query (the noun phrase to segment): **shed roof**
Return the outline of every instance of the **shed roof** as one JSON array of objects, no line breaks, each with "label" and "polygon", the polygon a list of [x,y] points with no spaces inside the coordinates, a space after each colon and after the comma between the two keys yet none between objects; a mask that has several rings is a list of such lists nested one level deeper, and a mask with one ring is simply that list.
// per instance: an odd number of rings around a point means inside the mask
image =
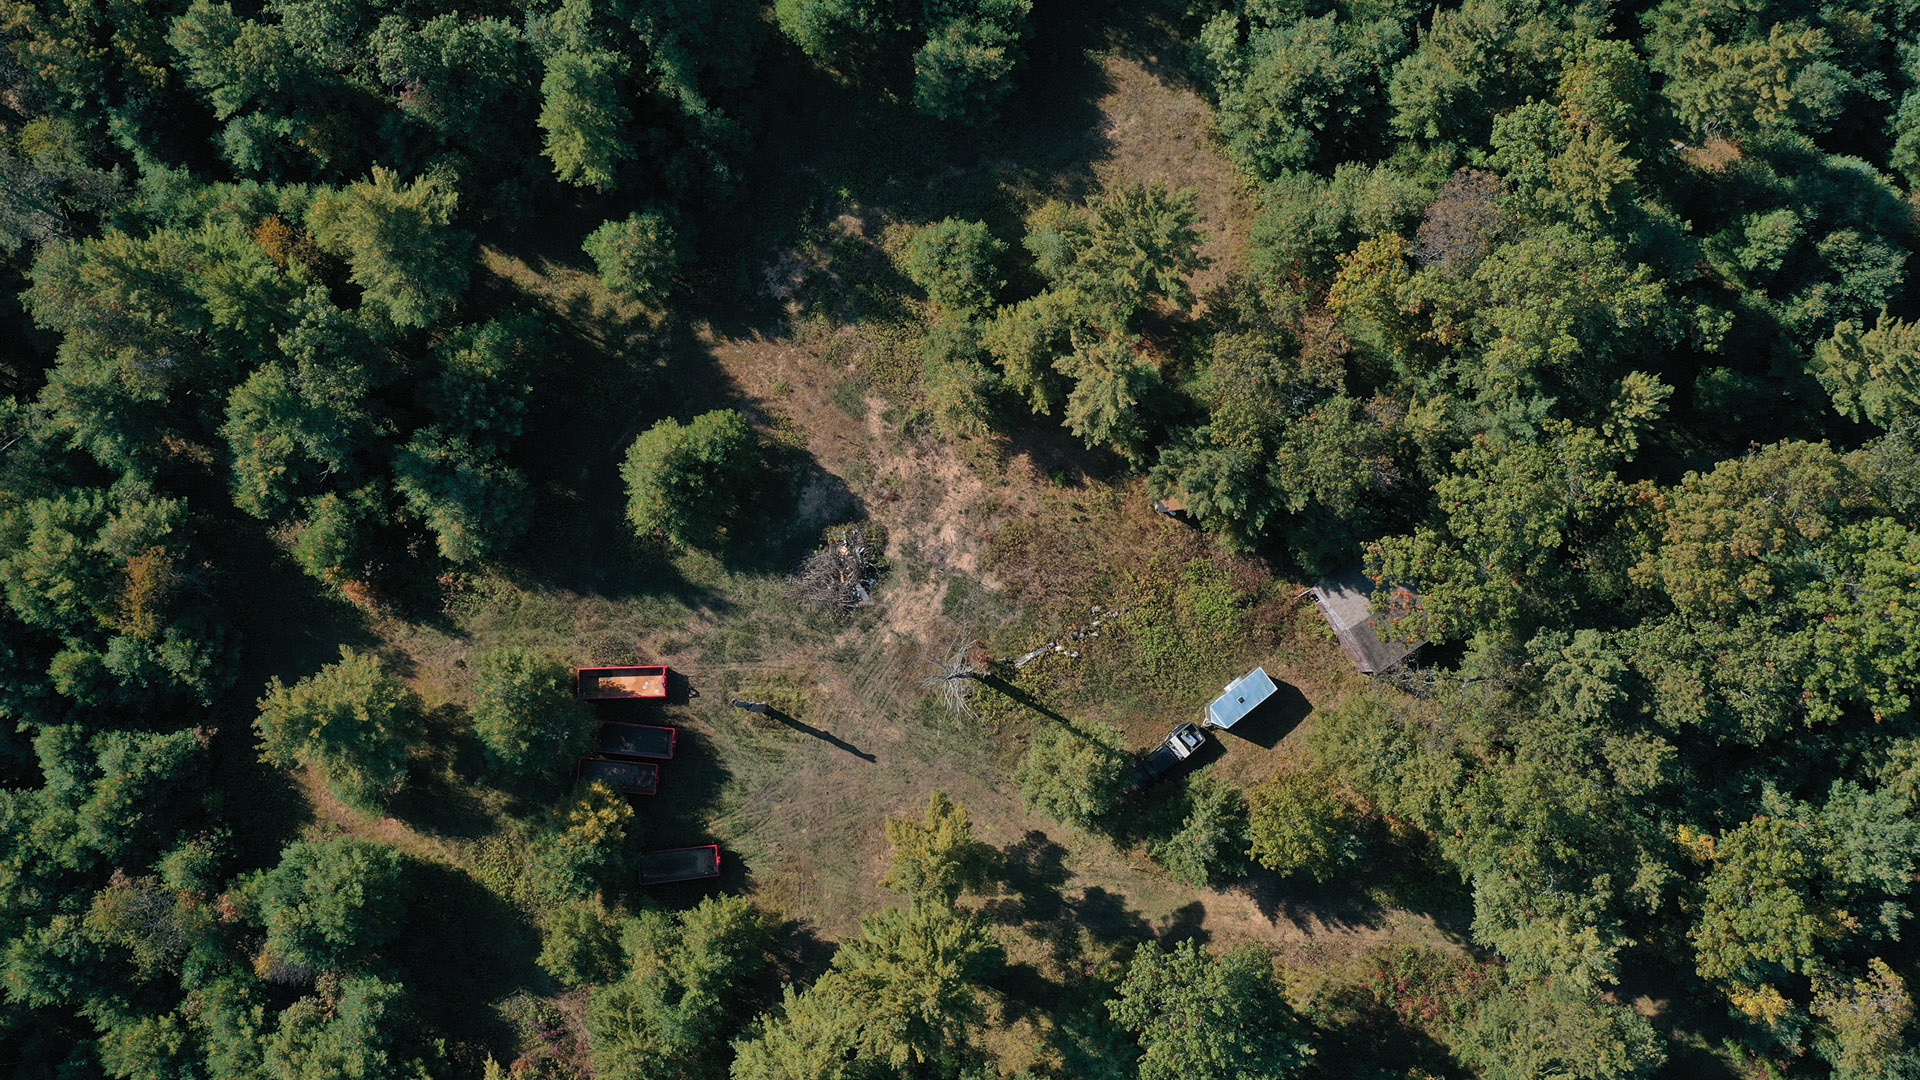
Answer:
[{"label": "shed roof", "polygon": [[[1420,646],[1425,640],[1407,641],[1383,638],[1374,615],[1373,596],[1376,586],[1359,565],[1320,581],[1311,590],[1321,611],[1333,628],[1343,648],[1363,673],[1372,674],[1388,670]],[[1396,589],[1395,594],[1404,593],[1407,604],[1418,602],[1410,590]]]},{"label": "shed roof", "polygon": [[1210,725],[1223,729],[1230,728],[1275,692],[1278,687],[1261,666],[1226,686],[1222,694],[1209,705],[1206,716]]}]

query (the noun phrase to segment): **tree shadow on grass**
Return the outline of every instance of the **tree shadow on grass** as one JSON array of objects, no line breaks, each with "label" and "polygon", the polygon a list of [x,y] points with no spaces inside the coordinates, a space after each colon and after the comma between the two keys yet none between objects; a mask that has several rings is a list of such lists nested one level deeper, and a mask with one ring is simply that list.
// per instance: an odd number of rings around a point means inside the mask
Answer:
[{"label": "tree shadow on grass", "polygon": [[407,783],[388,810],[392,815],[420,832],[448,838],[475,839],[489,834],[498,826],[493,815],[477,795],[473,785],[489,777],[490,767],[462,708],[446,704],[427,714],[428,754],[414,760]]},{"label": "tree shadow on grass", "polygon": [[1071,728],[1075,727],[1073,721],[1049,707],[1032,694],[998,675],[989,673],[978,677],[979,682],[995,690],[1016,703],[1048,719]]},{"label": "tree shadow on grass", "polygon": [[227,569],[222,592],[246,600],[225,605],[221,613],[235,623],[243,642],[231,700],[245,716],[271,676],[291,683],[338,659],[341,645],[362,649],[373,648],[380,641],[369,628],[367,615],[332,589],[304,573],[286,553],[268,541],[256,522],[228,528],[206,530],[217,537],[210,546],[217,565]]},{"label": "tree shadow on grass", "polygon": [[801,920],[789,920],[774,926],[772,934],[773,964],[764,983],[770,984],[772,993],[763,994],[763,1000],[778,1000],[780,983],[787,982],[799,985],[808,985],[827,970],[837,949],[836,945],[822,938],[815,927]]},{"label": "tree shadow on grass", "polygon": [[[1018,238],[1022,204],[1035,194],[1078,200],[1096,184],[1092,166],[1108,152],[1096,102],[1112,88],[1105,71],[1090,51],[1105,47],[1104,6],[1077,0],[1035,11],[1016,90],[995,122],[977,127],[931,119],[874,86],[847,86],[789,49],[771,53],[757,77],[767,91],[759,147],[743,171],[751,180],[735,199],[716,203],[696,216],[704,275],[692,284],[686,302],[715,333],[731,337],[778,336],[789,314],[770,284],[780,278],[780,254],[826,237],[833,219],[850,206],[864,213],[860,231],[873,241],[883,220],[935,221],[952,215],[986,221],[998,236]],[[854,298],[846,322],[887,313],[856,302],[864,284],[885,295],[903,292],[902,282],[862,278],[896,276],[889,264],[847,268],[845,251],[832,250],[818,274],[836,280],[837,299]]]},{"label": "tree shadow on grass", "polygon": [[[660,766],[659,794],[638,799],[639,825],[647,848],[675,848],[713,842],[707,828],[708,816],[732,777],[708,736],[684,726],[679,727],[675,755],[671,760],[656,763]],[[723,878],[730,880],[734,871],[745,872],[745,867],[723,853]]]},{"label": "tree shadow on grass", "polygon": [[524,990],[547,996],[559,989],[534,960],[540,946],[539,931],[528,916],[457,869],[433,863],[416,863],[412,869],[417,891],[408,927],[392,957],[407,970],[409,986],[457,988],[459,992],[418,994],[422,1020],[455,1041],[507,1050],[514,1042],[514,1031],[487,1004]]},{"label": "tree shadow on grass", "polygon": [[1169,948],[1183,941],[1192,941],[1200,945],[1206,945],[1211,939],[1211,933],[1204,928],[1206,913],[1205,905],[1199,901],[1193,901],[1177,909],[1168,915],[1157,935],[1157,940],[1162,947]]},{"label": "tree shadow on grass", "polygon": [[213,740],[212,769],[207,786],[208,818],[227,831],[232,859],[240,868],[254,868],[273,865],[279,859],[282,848],[313,818],[313,811],[302,791],[288,773],[259,760],[252,727],[242,721],[223,726]]},{"label": "tree shadow on grass", "polygon": [[1049,416],[1030,416],[1001,433],[1000,455],[1006,459],[1025,457],[1036,472],[1064,488],[1077,489],[1124,474],[1129,469],[1124,458],[1110,450],[1087,447],[1079,438]]},{"label": "tree shadow on grass", "polygon": [[1029,830],[1021,838],[1000,849],[1000,881],[1014,895],[988,901],[982,908],[983,916],[993,922],[1011,924],[1054,920],[1066,909],[1062,892],[1071,874],[1064,865],[1066,849],[1039,830]]},{"label": "tree shadow on grass", "polygon": [[842,751],[870,763],[877,762],[877,758],[829,732],[816,728],[777,709],[769,707],[764,714],[776,720],[791,729],[829,744]]},{"label": "tree shadow on grass", "polygon": [[1153,939],[1154,935],[1150,924],[1137,912],[1128,906],[1124,894],[1115,893],[1098,886],[1085,889],[1081,896],[1069,901],[1073,923],[1085,928],[1094,941],[1105,945],[1139,944]]},{"label": "tree shadow on grass", "polygon": [[1305,874],[1281,874],[1255,865],[1245,878],[1229,887],[1253,900],[1264,918],[1302,923],[1313,920],[1334,929],[1377,928],[1385,924],[1391,907],[1424,915],[1448,935],[1465,942],[1472,922],[1472,890],[1424,842],[1396,837],[1376,823],[1364,822],[1362,847],[1368,854],[1365,860],[1324,884]]}]

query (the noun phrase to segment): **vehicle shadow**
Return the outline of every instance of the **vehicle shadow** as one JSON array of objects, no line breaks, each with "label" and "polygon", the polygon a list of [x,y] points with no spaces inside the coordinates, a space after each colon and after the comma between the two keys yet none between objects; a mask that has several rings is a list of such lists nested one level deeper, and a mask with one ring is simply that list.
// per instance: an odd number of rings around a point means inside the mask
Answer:
[{"label": "vehicle shadow", "polygon": [[1276,691],[1227,730],[1212,729],[1213,734],[1223,741],[1230,737],[1252,743],[1266,749],[1273,749],[1313,712],[1313,705],[1298,688],[1284,681],[1276,680]]}]

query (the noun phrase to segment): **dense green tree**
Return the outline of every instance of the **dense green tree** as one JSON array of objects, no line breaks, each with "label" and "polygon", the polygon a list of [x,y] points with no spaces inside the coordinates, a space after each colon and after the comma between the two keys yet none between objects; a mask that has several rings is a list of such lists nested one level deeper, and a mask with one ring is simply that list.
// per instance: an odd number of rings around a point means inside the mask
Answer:
[{"label": "dense green tree", "polygon": [[1283,873],[1304,873],[1323,883],[1331,882],[1357,858],[1361,845],[1356,829],[1360,823],[1349,798],[1337,788],[1337,779],[1325,768],[1310,766],[1285,770],[1248,792],[1250,856],[1264,867]]},{"label": "dense green tree", "polygon": [[1828,29],[1788,16],[1793,5],[1758,3],[1725,9],[1704,8],[1668,0],[1643,16],[1650,67],[1665,77],[1661,90],[1679,121],[1694,135],[1746,135],[1789,125],[1811,131],[1823,130],[1842,113],[1850,95],[1866,89],[1857,76],[1835,62],[1842,58]]},{"label": "dense green tree", "polygon": [[350,837],[297,843],[285,848],[278,864],[243,881],[238,890],[239,904],[266,929],[267,937],[256,966],[262,970],[283,964],[314,972],[354,967],[400,935],[413,891],[405,858],[391,846]]},{"label": "dense green tree", "polygon": [[542,946],[538,959],[540,967],[566,987],[576,987],[612,982],[621,977],[623,968],[620,946],[620,930],[607,911],[595,901],[557,907],[545,912],[542,928]]},{"label": "dense green tree", "polygon": [[474,729],[491,764],[502,772],[536,774],[550,771],[584,751],[590,732],[591,721],[572,692],[566,667],[533,650],[509,646],[490,650],[474,660],[475,696],[472,712]]},{"label": "dense green tree", "polygon": [[1291,171],[1315,168],[1330,160],[1362,156],[1375,145],[1384,111],[1383,76],[1408,47],[1407,31],[1393,18],[1357,20],[1332,10],[1318,17],[1269,23],[1256,19],[1243,28],[1240,14],[1230,10],[1215,17],[1201,37],[1219,108],[1218,123],[1229,152],[1258,179],[1271,180]]},{"label": "dense green tree", "polygon": [[1175,877],[1199,888],[1245,876],[1247,869],[1248,822],[1246,799],[1242,792],[1221,780],[1200,776],[1187,782],[1184,793],[1185,813],[1178,829],[1168,836],[1149,843],[1151,855]]},{"label": "dense green tree", "polygon": [[638,830],[631,801],[597,780],[588,786],[572,804],[555,813],[545,835],[534,846],[530,867],[534,895],[546,901],[580,900],[591,896],[616,880],[638,846]]},{"label": "dense green tree", "polygon": [[943,791],[932,792],[923,819],[889,818],[886,825],[887,838],[893,849],[890,865],[882,885],[906,894],[915,901],[954,904],[962,893],[980,892],[993,880],[998,855],[992,847],[974,838],[971,821],[965,807],[954,803]]},{"label": "dense green tree", "polygon": [[890,90],[911,101],[920,112],[941,119],[984,125],[1013,88],[1012,75],[1022,58],[1020,46],[1032,0],[777,0],[774,6],[775,23],[807,56],[855,81]]},{"label": "dense green tree", "polygon": [[919,111],[935,118],[984,125],[992,120],[999,106],[1014,91],[1013,72],[1022,59],[1020,44],[1032,0],[984,0],[975,5],[978,16],[957,18],[934,30],[913,57],[913,102]]},{"label": "dense green tree", "polygon": [[1388,94],[1392,109],[1391,126],[1395,135],[1425,143],[1451,143],[1462,148],[1482,144],[1493,118],[1530,97],[1547,98],[1567,52],[1574,52],[1601,30],[1605,17],[1586,5],[1530,3],[1525,0],[1467,0],[1456,8],[1435,10],[1416,48],[1393,69]]},{"label": "dense green tree", "polygon": [[802,993],[786,990],[780,1011],[735,1045],[734,1080],[800,1080],[874,1078],[911,1073],[951,1075],[960,1063],[967,1028],[983,1015],[977,986],[1002,963],[1002,951],[978,920],[939,904],[917,904],[904,908],[886,908],[864,920],[862,936],[840,946],[829,971]]},{"label": "dense green tree", "polygon": [[742,414],[725,408],[703,414],[684,425],[671,418],[657,422],[630,445],[620,471],[628,492],[628,520],[642,536],[656,533],[678,543],[699,546],[714,543],[734,518],[756,465],[753,437]]},{"label": "dense green tree", "polygon": [[1063,418],[1065,425],[1088,446],[1111,448],[1135,463],[1144,460],[1150,429],[1150,409],[1163,383],[1159,369],[1150,359],[1141,355],[1130,342],[1118,337],[1099,337],[1055,360],[1054,367],[1071,380],[1072,388],[1066,396]]},{"label": "dense green tree", "polygon": [[1045,724],[1034,731],[1030,748],[1016,775],[1026,807],[1066,824],[1083,829],[1100,828],[1135,781],[1135,762],[1125,750],[1122,733],[1108,725],[1092,722],[1075,726]]},{"label": "dense green tree", "polygon": [[375,434],[363,405],[368,388],[354,371],[334,369],[329,379],[308,379],[283,364],[269,363],[256,369],[228,398],[226,423],[221,430],[233,454],[234,504],[255,517],[278,519],[301,497],[313,492],[325,480],[350,479],[354,470],[353,451]]},{"label": "dense green tree", "polygon": [[405,1009],[405,990],[401,985],[368,975],[321,978],[313,995],[300,999],[281,1013],[275,1031],[266,1038],[263,1058],[264,1074],[274,1080],[320,1080],[324,1078],[429,1075],[426,1056],[409,1053],[415,1028]]},{"label": "dense green tree", "polygon": [[1873,328],[1864,330],[1850,320],[1837,323],[1831,336],[1818,344],[1814,352],[1812,369],[1832,399],[1835,409],[1851,420],[1871,422],[1890,429],[1899,418],[1920,413],[1920,325],[1888,317],[1883,309]]},{"label": "dense green tree", "polygon": [[422,731],[418,700],[409,689],[386,672],[377,656],[341,647],[341,660],[288,687],[276,677],[270,680],[255,723],[265,759],[283,767],[297,766],[321,769],[333,791],[349,804],[372,813],[383,809],[404,782],[408,761]]},{"label": "dense green tree", "polygon": [[546,326],[535,317],[516,315],[454,330],[434,350],[440,369],[423,394],[441,429],[481,445],[501,447],[521,434],[533,391],[531,382],[541,363],[540,353],[553,345]]},{"label": "dense green tree", "polygon": [[6,602],[22,623],[53,636],[61,645],[47,670],[53,690],[82,704],[97,705],[119,701],[132,691],[182,690],[206,701],[231,682],[225,647],[193,600],[199,589],[190,561],[196,553],[190,517],[183,500],[156,497],[143,484],[125,483],[111,490],[78,489],[51,499],[34,499],[0,514],[0,571]]},{"label": "dense green tree", "polygon": [[907,276],[928,293],[929,298],[951,316],[968,317],[990,309],[1004,283],[996,266],[1006,251],[1006,244],[992,235],[984,222],[948,218],[917,230],[907,248],[902,265]]},{"label": "dense green tree", "polygon": [[1339,256],[1352,250],[1359,242],[1387,233],[1399,233],[1412,228],[1429,198],[1429,188],[1385,165],[1368,167],[1352,162],[1339,164],[1329,180],[1305,171],[1282,172],[1267,188],[1260,213],[1251,227],[1249,259],[1257,270],[1277,282],[1331,280]]},{"label": "dense green tree", "polygon": [[1624,1004],[1599,1004],[1588,993],[1556,983],[1538,984],[1514,982],[1482,1001],[1455,1038],[1459,1057],[1487,1080],[1517,1080],[1547,1076],[1579,1080],[1638,1080],[1657,1071],[1667,1058],[1653,1027]]},{"label": "dense green tree", "polygon": [[1175,307],[1184,307],[1192,300],[1187,278],[1208,263],[1197,251],[1204,235],[1199,231],[1196,195],[1191,189],[1171,193],[1161,184],[1125,185],[1088,201],[1085,245],[1079,248],[1069,282],[1078,286],[1091,306],[1091,320],[1117,332],[1152,303],[1161,300]]},{"label": "dense green tree", "polygon": [[1052,414],[1064,401],[1069,383],[1055,367],[1055,360],[1068,351],[1078,297],[1069,290],[1051,290],[1004,308],[982,329],[981,344],[996,362],[1007,386],[1037,413]]},{"label": "dense green tree", "polygon": [[527,528],[527,482],[517,470],[499,460],[498,455],[463,438],[434,427],[417,433],[399,452],[394,463],[394,487],[408,510],[433,532],[441,556],[455,563],[482,562],[496,555],[518,539]]},{"label": "dense green tree", "polygon": [[1137,952],[1110,1008],[1116,1020],[1135,1034],[1143,1053],[1138,1066],[1141,1080],[1280,1080],[1301,1075],[1313,1051],[1306,1039],[1306,1029],[1283,997],[1270,954],[1250,945],[1217,956],[1189,939],[1167,951],[1148,943]]},{"label": "dense green tree", "polygon": [[125,196],[121,177],[90,162],[81,127],[66,118],[39,117],[21,126],[16,139],[0,140],[0,182],[4,182],[11,196],[0,209],[0,251],[12,253],[29,246],[36,247],[71,238],[94,216],[119,203]]},{"label": "dense green tree", "polygon": [[993,367],[981,341],[981,323],[943,318],[931,328],[923,356],[921,374],[927,411],[937,431],[957,438],[984,437],[992,432],[1003,380]]},{"label": "dense green tree", "polygon": [[1822,1052],[1834,1066],[1836,1077],[1901,1076],[1920,1066],[1920,1058],[1906,1034],[1914,1015],[1913,999],[1904,981],[1886,962],[1875,956],[1867,961],[1864,977],[1855,979],[1825,975],[1816,978],[1812,1011],[1831,1026],[1831,1047]]},{"label": "dense green tree", "polygon": [[590,1001],[587,1018],[597,1074],[622,1080],[690,1080],[727,1075],[726,1050],[729,1037],[740,1030],[757,976],[768,962],[769,932],[762,916],[742,897],[710,898],[682,913],[647,912],[629,923],[622,940],[628,957],[628,971],[623,979],[595,990]]},{"label": "dense green tree", "polygon": [[196,228],[161,229],[140,237],[114,229],[94,238],[46,249],[34,263],[25,303],[39,326],[60,336],[56,360],[41,395],[50,423],[109,470],[150,478],[208,440],[213,418],[251,359],[271,354],[285,317],[301,292],[239,222],[229,220]]},{"label": "dense green tree", "polygon": [[677,234],[665,216],[658,211],[634,212],[624,219],[607,221],[588,235],[582,249],[594,260],[602,282],[609,291],[622,298],[658,304],[671,291],[673,275],[680,262]]},{"label": "dense green tree", "polygon": [[439,321],[465,290],[469,279],[468,263],[471,236],[448,226],[458,197],[445,182],[433,177],[421,177],[403,186],[397,173],[375,165],[369,180],[340,189],[319,192],[308,211],[307,222],[319,247],[347,261],[351,280],[363,290],[363,298],[400,327],[424,327]]}]

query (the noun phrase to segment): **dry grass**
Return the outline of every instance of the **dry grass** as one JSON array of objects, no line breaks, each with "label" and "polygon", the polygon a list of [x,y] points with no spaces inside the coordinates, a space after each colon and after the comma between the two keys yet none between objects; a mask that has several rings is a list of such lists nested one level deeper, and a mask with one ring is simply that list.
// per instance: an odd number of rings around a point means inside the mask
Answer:
[{"label": "dry grass", "polygon": [[1103,118],[1102,132],[1110,153],[1093,167],[1102,184],[1159,182],[1174,190],[1194,188],[1207,240],[1200,251],[1212,264],[1193,278],[1193,291],[1200,296],[1221,283],[1230,271],[1245,268],[1247,239],[1256,206],[1246,180],[1221,154],[1214,142],[1212,110],[1193,91],[1166,84],[1135,60],[1115,55],[1104,62],[1112,89],[1098,102]]}]

